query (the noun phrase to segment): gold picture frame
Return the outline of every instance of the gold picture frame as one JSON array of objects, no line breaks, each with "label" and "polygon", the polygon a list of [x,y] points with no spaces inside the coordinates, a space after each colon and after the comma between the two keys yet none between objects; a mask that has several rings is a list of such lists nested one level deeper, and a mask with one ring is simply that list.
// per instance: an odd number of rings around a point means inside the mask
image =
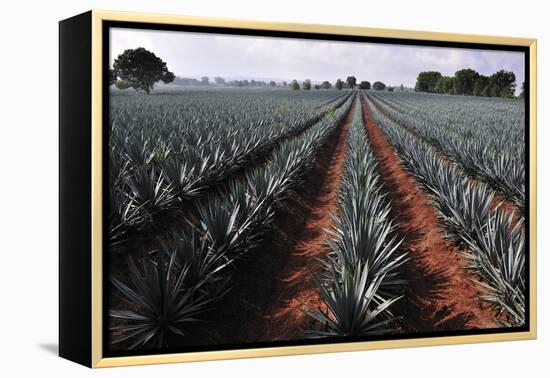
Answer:
[{"label": "gold picture frame", "polygon": [[[89,298],[91,311],[90,318],[90,356],[83,363],[93,368],[198,361],[291,355],[427,346],[535,339],[537,334],[536,275],[536,248],[537,180],[536,176],[537,144],[536,126],[537,120],[537,39],[432,32],[347,26],[266,22],[199,17],[119,12],[94,10],[86,14],[91,26],[90,57],[91,91],[90,100],[91,129],[90,208],[91,219],[89,272],[91,280]],[[103,301],[104,287],[102,239],[103,225],[103,173],[104,165],[102,156],[104,100],[103,95],[104,68],[103,45],[105,36],[102,24],[107,21],[234,28],[249,30],[274,31],[327,34],[333,35],[407,39],[418,41],[453,42],[479,44],[495,44],[507,46],[523,46],[529,49],[529,93],[529,147],[530,151],[529,178],[529,291],[529,331],[518,332],[404,339],[394,340],[348,342],[333,344],[322,344],[213,351],[112,357],[103,357]],[[70,353],[64,353],[60,345],[61,355],[67,354],[69,359],[78,360],[70,357]],[[62,291],[67,281],[61,280]],[[61,304],[61,311],[66,311],[67,307]]]}]

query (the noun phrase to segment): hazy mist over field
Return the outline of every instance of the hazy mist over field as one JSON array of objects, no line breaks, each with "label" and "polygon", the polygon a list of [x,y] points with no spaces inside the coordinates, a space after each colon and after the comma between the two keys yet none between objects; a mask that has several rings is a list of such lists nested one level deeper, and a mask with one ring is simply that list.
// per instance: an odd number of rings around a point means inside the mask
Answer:
[{"label": "hazy mist over field", "polygon": [[524,79],[524,53],[515,52],[393,45],[365,43],[321,41],[264,37],[233,36],[197,33],[113,28],[110,32],[111,44],[110,63],[126,49],[143,47],[152,51],[166,62],[170,70],[180,77],[220,76],[226,78],[273,79],[281,80],[310,79],[315,82],[326,80],[333,82],[338,78],[344,79],[351,74],[359,80],[382,81],[389,85],[403,85],[414,88],[417,75],[420,71],[435,70],[447,76],[462,68],[471,68],[486,76],[502,69],[514,72],[516,76],[517,93]]}]

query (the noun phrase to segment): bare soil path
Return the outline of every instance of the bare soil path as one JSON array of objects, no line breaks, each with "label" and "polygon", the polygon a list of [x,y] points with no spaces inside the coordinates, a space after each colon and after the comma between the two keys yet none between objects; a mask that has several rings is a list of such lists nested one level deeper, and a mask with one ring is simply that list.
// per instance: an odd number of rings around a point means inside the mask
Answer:
[{"label": "bare soil path", "polygon": [[480,287],[472,282],[468,273],[463,267],[467,264],[456,245],[445,238],[445,232],[441,225],[435,209],[417,181],[401,166],[399,158],[376,122],[365,100],[361,97],[361,102],[368,136],[378,161],[385,188],[391,201],[391,215],[397,225],[397,232],[404,240],[403,249],[410,251],[410,259],[404,266],[405,278],[408,282],[405,295],[406,299],[395,303],[395,312],[403,316],[407,332],[428,332],[440,330],[453,330],[483,328],[492,328],[497,326],[494,313],[485,302],[480,301],[477,294]]},{"label": "bare soil path", "polygon": [[[407,132],[416,138],[421,140],[430,146],[439,158],[445,163],[460,166],[459,164],[453,161],[442,151],[436,147],[419,134],[407,126],[402,124],[387,113],[377,100],[370,95],[369,98],[376,108],[383,114],[390,119],[405,131]],[[514,225],[518,223],[520,220],[522,212],[518,205],[503,196],[489,186],[495,195],[491,203],[492,210],[499,207],[508,213],[512,215]],[[468,178],[473,182],[479,183],[483,183],[481,180],[468,174]],[[524,224],[522,228],[524,231]]]},{"label": "bare soil path", "polygon": [[358,101],[354,101],[346,117],[338,128],[322,148],[313,166],[303,179],[303,183],[293,190],[277,213],[272,229],[258,248],[248,253],[243,261],[239,262],[234,278],[232,290],[226,296],[219,307],[220,311],[212,316],[210,329],[203,335],[191,341],[208,344],[213,342],[227,344],[283,340],[290,340],[302,337],[304,331],[317,325],[303,311],[303,303],[315,308],[323,308],[324,304],[319,296],[314,276],[320,273],[322,268],[317,258],[329,252],[325,242],[325,229],[331,226],[332,220],[330,214],[336,211],[337,196],[346,152],[348,131],[350,126],[354,107],[360,105]]}]

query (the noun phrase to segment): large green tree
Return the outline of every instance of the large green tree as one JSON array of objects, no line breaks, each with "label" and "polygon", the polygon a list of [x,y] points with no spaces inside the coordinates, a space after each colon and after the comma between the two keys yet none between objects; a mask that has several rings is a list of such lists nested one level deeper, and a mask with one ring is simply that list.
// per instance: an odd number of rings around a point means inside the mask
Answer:
[{"label": "large green tree", "polygon": [[444,94],[452,94],[453,92],[454,87],[453,82],[454,84],[454,79],[453,77],[445,76],[441,76],[437,81],[434,90],[434,92]]},{"label": "large green tree", "polygon": [[337,79],[335,83],[335,88],[338,88],[336,89],[341,90],[343,86],[343,83],[341,79]]},{"label": "large green tree", "polygon": [[515,82],[516,78],[514,73],[510,71],[500,70],[489,77],[490,96],[495,97],[511,98],[514,97],[515,90],[516,86]]},{"label": "large green tree", "polygon": [[311,88],[311,81],[310,79],[306,79],[303,83],[302,85],[302,89],[306,90],[310,90]]},{"label": "large green tree", "polygon": [[135,49],[127,49],[114,60],[113,68],[117,76],[116,86],[121,89],[132,88],[136,90],[144,90],[148,95],[158,81],[162,81],[166,83],[172,82],[175,78],[174,74],[168,70],[166,63],[152,52],[140,47]]},{"label": "large green tree", "polygon": [[486,97],[490,95],[489,92],[489,86],[490,82],[489,77],[483,75],[479,75],[474,84],[473,91],[472,95],[477,96],[484,96]]},{"label": "large green tree", "polygon": [[423,92],[436,93],[436,85],[438,81],[442,76],[441,72],[433,71],[425,71],[418,74],[416,83],[415,87],[415,91],[419,92]]},{"label": "large green tree", "polygon": [[112,85],[116,83],[117,79],[117,74],[115,70],[110,68],[109,69],[109,85]]},{"label": "large green tree", "polygon": [[368,81],[361,81],[359,85],[359,89],[364,90],[369,90],[371,87],[371,83]]},{"label": "large green tree", "polygon": [[347,83],[350,88],[353,89],[356,85],[356,80],[355,76],[348,76],[346,80]]},{"label": "large green tree", "polygon": [[519,96],[519,98],[525,98],[525,82],[522,82],[521,86],[521,90]]},{"label": "large green tree", "polygon": [[464,69],[455,72],[454,81],[454,92],[459,95],[473,95],[474,87],[476,80],[479,78],[480,74],[476,71],[472,69],[468,68]]},{"label": "large green tree", "polygon": [[[456,71],[455,75],[451,77],[443,76],[439,73],[435,71],[431,71],[421,72],[418,76],[415,91],[432,92],[444,94],[467,95],[494,97],[513,98],[515,93],[516,86],[514,73],[510,71],[501,70],[489,76],[485,76],[470,68],[467,68]],[[437,79],[433,88],[432,85],[435,78]]]},{"label": "large green tree", "polygon": [[373,83],[372,88],[375,90],[384,90],[386,87],[387,86],[383,83],[379,81],[377,81]]},{"label": "large green tree", "polygon": [[290,84],[290,88],[293,90],[298,90],[300,89],[300,85],[299,84],[297,81],[298,80],[292,80]]},{"label": "large green tree", "polygon": [[322,88],[325,89],[329,89],[333,86],[332,85],[329,81],[323,81],[321,85]]}]

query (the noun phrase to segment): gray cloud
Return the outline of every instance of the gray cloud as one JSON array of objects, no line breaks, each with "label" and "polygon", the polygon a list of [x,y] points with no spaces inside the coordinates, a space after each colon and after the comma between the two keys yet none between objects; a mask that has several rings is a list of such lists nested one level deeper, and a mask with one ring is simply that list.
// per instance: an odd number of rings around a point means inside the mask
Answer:
[{"label": "gray cloud", "polygon": [[488,75],[501,69],[513,71],[516,75],[516,81],[519,87],[524,79],[524,66],[523,53],[515,52],[380,44],[324,41],[262,37],[236,36],[197,33],[113,28],[110,35],[111,41],[110,61],[128,48],[144,47],[151,50],[168,63],[169,69],[179,76],[186,77],[213,76],[234,77],[294,79],[310,79],[314,81],[330,80],[355,75],[358,80],[381,81],[393,85],[414,86],[417,74],[426,70],[436,70],[450,76],[457,70],[463,68],[472,68],[483,74]]}]

